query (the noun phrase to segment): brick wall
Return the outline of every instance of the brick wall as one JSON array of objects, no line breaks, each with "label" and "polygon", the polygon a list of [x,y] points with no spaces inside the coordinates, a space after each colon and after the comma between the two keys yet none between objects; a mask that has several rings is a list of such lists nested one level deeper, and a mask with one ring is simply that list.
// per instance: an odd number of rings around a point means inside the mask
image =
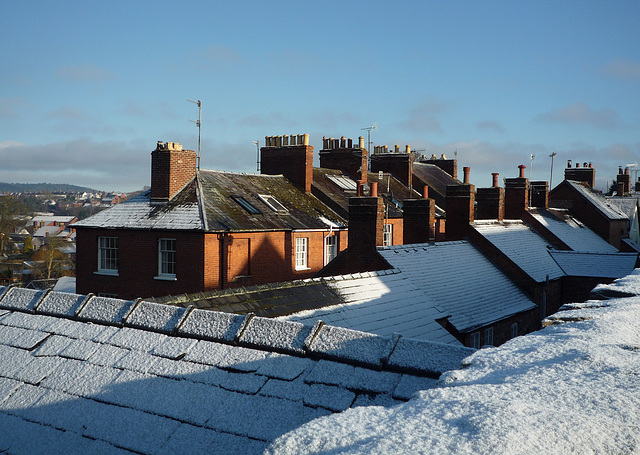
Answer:
[{"label": "brick wall", "polygon": [[266,147],[261,148],[261,161],[260,166],[262,174],[271,175],[283,175],[300,189],[308,193],[311,192],[311,187],[313,180],[313,147],[308,145],[294,145],[296,146]]},{"label": "brick wall", "polygon": [[477,208],[476,213],[476,219],[481,220],[491,219],[501,221],[504,219],[505,206],[504,195],[504,189],[500,187],[491,187],[489,188],[480,188],[477,190],[476,197]]},{"label": "brick wall", "polygon": [[[125,299],[190,293],[208,290],[306,278],[313,277],[324,265],[324,237],[329,231],[293,232],[287,231],[228,234],[205,234],[197,232],[79,229],[77,239],[78,250],[77,265],[77,292],[85,294],[90,292],[111,294]],[[118,276],[98,274],[98,236],[117,237],[119,262]],[[176,280],[158,280],[158,241],[161,237],[176,239]],[[308,237],[308,270],[295,270],[295,237]],[[338,238],[339,251],[346,249],[346,231],[333,231]]]},{"label": "brick wall", "polygon": [[403,205],[404,221],[403,244],[425,243],[435,238],[435,201],[432,199],[415,199],[411,200],[405,200]]},{"label": "brick wall", "polygon": [[371,172],[378,172],[380,171],[391,174],[408,187],[412,187],[413,183],[412,179],[413,175],[413,158],[412,154],[402,153],[386,153],[382,154],[374,154],[370,156]]},{"label": "brick wall", "polygon": [[466,184],[460,185],[448,185],[446,200],[447,204],[446,215],[446,227],[445,234],[447,240],[458,240],[464,238],[467,234],[469,227],[469,223],[474,222],[475,200],[475,189],[474,185]]}]

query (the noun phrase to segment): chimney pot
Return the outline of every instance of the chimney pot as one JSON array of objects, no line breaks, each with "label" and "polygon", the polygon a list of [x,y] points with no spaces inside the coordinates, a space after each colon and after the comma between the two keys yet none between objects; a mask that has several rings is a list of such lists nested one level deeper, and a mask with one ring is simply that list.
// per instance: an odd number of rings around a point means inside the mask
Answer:
[{"label": "chimney pot", "polygon": [[411,149],[410,145],[406,145],[406,146],[405,150],[407,154],[411,153]]},{"label": "chimney pot", "polygon": [[470,167],[463,167],[463,172],[464,176],[463,179],[463,183],[468,184],[469,182],[470,171]]},{"label": "chimney pot", "polygon": [[629,168],[627,167],[625,167],[625,174],[628,175],[629,175]]},{"label": "chimney pot", "polygon": [[446,160],[447,159],[445,154],[444,153],[442,154],[440,159],[442,160]]},{"label": "chimney pot", "polygon": [[621,166],[619,168],[619,173],[620,175],[623,174],[623,170]]},{"label": "chimney pot", "polygon": [[394,145],[394,153],[399,153],[399,145],[395,144],[397,145]]},{"label": "chimney pot", "polygon": [[340,148],[346,148],[346,137],[344,136],[343,135],[340,139]]},{"label": "chimney pot", "polygon": [[571,168],[572,166],[572,160],[568,160],[567,163],[567,168]]},{"label": "chimney pot", "polygon": [[428,185],[424,185],[423,187],[422,196],[423,199],[428,199],[429,195],[429,189]]},{"label": "chimney pot", "polygon": [[578,161],[575,166],[576,168],[580,168],[580,164]]},{"label": "chimney pot", "polygon": [[370,196],[373,197],[378,197],[378,182],[374,181],[373,181],[369,183],[370,187]]},{"label": "chimney pot", "polygon": [[329,139],[325,137],[323,137],[323,149],[326,150],[329,148]]},{"label": "chimney pot", "polygon": [[521,164],[521,165],[518,166],[519,170],[519,178],[525,178],[525,172],[526,166]]},{"label": "chimney pot", "polygon": [[304,135],[303,133],[303,145],[308,146],[309,144],[309,134],[305,133]]},{"label": "chimney pot", "polygon": [[347,141],[347,146],[349,149],[353,148],[353,142],[352,138],[349,138]]},{"label": "chimney pot", "polygon": [[588,163],[586,162],[584,162],[583,165],[584,168],[587,168],[588,167]]},{"label": "chimney pot", "polygon": [[288,146],[289,144],[289,135],[284,135],[283,138],[283,146]]},{"label": "chimney pot", "polygon": [[365,147],[365,140],[364,136],[360,136],[358,139],[359,148],[364,149]]},{"label": "chimney pot", "polygon": [[499,185],[498,181],[499,173],[494,172],[494,173],[490,174],[492,175],[492,187],[498,187]]}]

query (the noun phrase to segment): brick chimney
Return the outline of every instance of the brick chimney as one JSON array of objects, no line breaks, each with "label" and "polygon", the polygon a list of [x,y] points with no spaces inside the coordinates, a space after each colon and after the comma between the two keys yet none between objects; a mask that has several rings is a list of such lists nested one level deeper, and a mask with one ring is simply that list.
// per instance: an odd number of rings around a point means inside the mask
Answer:
[{"label": "brick chimney", "polygon": [[261,156],[260,161],[261,174],[272,175],[283,175],[295,185],[306,193],[310,193],[313,180],[313,147],[309,145],[309,134],[299,134],[301,135],[267,136],[265,139],[265,146],[260,149]]},{"label": "brick chimney", "polygon": [[352,139],[348,139],[343,136],[341,139],[327,138],[323,138],[323,148],[319,153],[320,168],[340,170],[344,172],[355,180],[367,181],[367,174],[368,170],[367,159],[367,151],[364,144],[364,137],[360,137],[357,146],[354,145]]},{"label": "brick chimney", "polygon": [[435,238],[435,199],[423,198],[421,199],[406,199],[403,204],[403,244],[426,243]]},{"label": "brick chimney", "polygon": [[183,150],[180,144],[172,142],[165,143],[158,141],[156,149],[151,154],[152,165],[151,166],[151,201],[166,201],[172,198],[189,183],[195,178],[197,169],[197,152],[190,150]]},{"label": "brick chimney", "polygon": [[468,184],[460,185],[447,185],[446,192],[446,214],[445,235],[447,240],[458,240],[463,238],[467,235],[469,228],[469,224],[474,221],[475,197],[475,189],[474,185]]},{"label": "brick chimney", "polygon": [[505,193],[503,188],[499,187],[498,182],[499,173],[492,173],[492,187],[488,188],[478,188],[476,195],[476,219],[482,220],[487,219],[494,219],[500,221],[504,220],[505,202],[504,197]]},{"label": "brick chimney", "polygon": [[454,178],[457,179],[457,160],[453,159],[447,159],[443,153],[439,159],[434,155],[428,160],[421,160],[421,162],[437,166]]},{"label": "brick chimney", "polygon": [[595,185],[595,169],[591,163],[583,163],[586,165],[584,167],[580,167],[580,163],[576,163],[576,167],[572,167],[572,161],[568,159],[567,166],[564,176],[565,180],[569,180],[581,182],[586,183],[593,189]]},{"label": "brick chimney", "polygon": [[544,181],[531,181],[530,184],[530,206],[537,208],[548,209],[549,205],[549,186],[548,182]]},{"label": "brick chimney", "polygon": [[631,178],[628,167],[624,169],[624,173],[622,167],[620,167],[619,172],[616,178],[617,185],[618,191],[618,196],[623,196],[629,194],[631,189]]},{"label": "brick chimney", "polygon": [[367,270],[368,264],[373,263],[378,264],[380,260],[375,247],[383,245],[384,213],[384,204],[381,197],[351,197],[349,201],[348,242],[348,251],[351,263],[357,269]]},{"label": "brick chimney", "polygon": [[370,156],[371,172],[378,172],[380,171],[391,174],[408,187],[412,188],[413,166],[413,156],[408,144],[405,149],[405,153],[399,153],[399,147],[396,147],[397,153],[387,153],[385,148],[383,149],[377,145],[374,150],[377,152]]},{"label": "brick chimney", "polygon": [[524,212],[528,211],[529,201],[529,180],[524,176],[526,167],[525,165],[519,165],[519,177],[505,179],[505,218],[510,219],[520,219]]}]

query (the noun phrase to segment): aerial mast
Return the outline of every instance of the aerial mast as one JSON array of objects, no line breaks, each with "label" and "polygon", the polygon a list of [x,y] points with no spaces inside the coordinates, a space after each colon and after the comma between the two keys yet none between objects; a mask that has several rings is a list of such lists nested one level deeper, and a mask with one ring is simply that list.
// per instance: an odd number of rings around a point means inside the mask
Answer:
[{"label": "aerial mast", "polygon": [[195,123],[198,128],[198,138],[197,161],[197,168],[199,171],[200,167],[201,147],[201,107],[202,105],[201,100],[195,100],[187,99],[187,101],[195,103],[198,107],[199,111],[198,121],[190,120],[191,122]]}]

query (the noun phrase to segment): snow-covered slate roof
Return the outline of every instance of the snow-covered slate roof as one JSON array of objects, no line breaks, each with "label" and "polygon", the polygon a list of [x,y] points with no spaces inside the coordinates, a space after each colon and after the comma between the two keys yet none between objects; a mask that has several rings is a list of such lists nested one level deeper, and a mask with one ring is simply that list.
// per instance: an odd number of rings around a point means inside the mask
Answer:
[{"label": "snow-covered slate roof", "polygon": [[501,251],[534,280],[539,283],[546,281],[547,274],[551,280],[564,276],[563,270],[557,265],[548,252],[551,246],[538,234],[521,221],[517,220],[505,220],[504,222],[488,221],[475,221],[472,226],[484,237]]},{"label": "snow-covered slate roof", "polygon": [[[287,230],[302,229],[328,229],[328,225],[344,227],[345,221],[313,195],[304,193],[283,176],[237,173],[207,170],[200,170],[195,178],[168,202],[151,202],[149,190],[75,224],[74,227],[180,230],[197,230],[210,232]],[[286,210],[275,211],[267,205],[262,196],[273,196]],[[256,211],[249,212],[245,207],[250,206]]]},{"label": "snow-covered slate roof", "polygon": [[471,244],[465,240],[454,242],[438,242],[430,244],[403,245],[378,249],[379,253],[395,268],[401,271],[409,283],[423,292],[427,300],[450,317],[448,319],[459,331],[464,333],[524,311],[535,308],[535,304],[503,273]]},{"label": "snow-covered slate roof", "polygon": [[[566,213],[555,211],[558,215],[556,216],[546,211],[541,210],[529,212],[531,215],[574,251],[604,253],[618,253],[616,248],[586,226]],[[563,219],[558,218],[561,215]]]},{"label": "snow-covered slate roof", "polygon": [[411,338],[446,343],[456,345],[461,345],[437,320],[446,317],[450,314],[443,309],[438,300],[429,297],[414,282],[411,276],[396,269],[384,271],[333,277],[313,280],[322,283],[342,298],[342,303],[299,312],[282,318],[288,320],[300,321],[307,324],[312,324],[317,320],[322,320],[328,324],[389,336],[398,333]]},{"label": "snow-covered slate roof", "polygon": [[564,182],[573,188],[586,199],[591,202],[594,207],[598,210],[606,217],[611,220],[622,219],[627,219],[628,215],[621,210],[615,205],[605,198],[602,194],[594,192],[590,187],[575,181],[565,180]]},{"label": "snow-covered slate roof", "polygon": [[629,219],[633,217],[638,200],[640,197],[640,195],[637,193],[631,196],[617,197],[619,196],[611,197],[605,197],[606,201],[612,206],[617,208],[621,212],[626,214]]},{"label": "snow-covered slate roof", "polygon": [[549,253],[556,262],[568,276],[579,277],[609,278],[611,279],[624,277],[633,271],[638,257],[638,253],[615,253],[611,254],[599,253],[589,253],[569,251],[550,251]]},{"label": "snow-covered slate roof", "polygon": [[200,215],[200,211],[195,194],[195,187],[187,188],[179,195],[167,203],[158,203],[150,201],[150,191],[147,191],[74,224],[76,228],[90,227],[103,228],[159,229],[166,230],[203,230],[204,226]]},{"label": "snow-covered slate roof", "polygon": [[320,324],[311,327],[299,323],[170,306],[141,301],[129,301],[72,294],[0,287],[0,451],[15,454],[117,454],[132,453],[142,454],[261,453],[276,438],[316,418],[353,407],[373,405],[388,407],[410,399],[418,391],[432,387],[438,374],[455,367],[474,350],[394,336],[386,337]]},{"label": "snow-covered slate roof", "polygon": [[[440,378],[439,387],[421,392],[409,402],[392,408],[357,408],[312,422],[279,439],[268,449],[267,454],[339,453],[344,454],[558,454],[636,454],[640,445],[640,349],[640,296],[606,301],[592,301],[574,305],[572,310],[558,312],[547,322],[553,324],[535,333],[515,338],[496,348],[481,349],[467,359],[464,369],[448,372]],[[640,274],[623,279],[634,283],[633,288],[640,289]]]}]

